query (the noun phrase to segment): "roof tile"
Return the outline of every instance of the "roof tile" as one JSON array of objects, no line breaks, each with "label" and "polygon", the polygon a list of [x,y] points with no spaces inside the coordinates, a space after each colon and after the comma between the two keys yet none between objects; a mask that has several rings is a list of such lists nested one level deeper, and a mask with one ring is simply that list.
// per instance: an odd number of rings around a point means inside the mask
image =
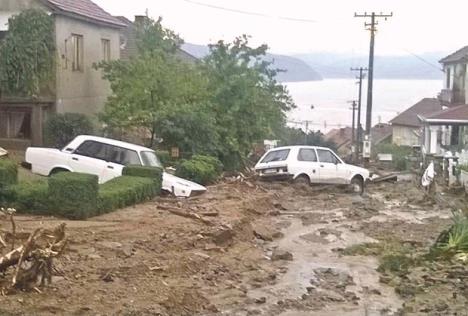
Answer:
[{"label": "roof tile", "polygon": [[422,126],[422,125],[417,115],[425,116],[442,110],[442,106],[439,100],[434,98],[425,98],[420,101],[394,118],[389,122],[393,125],[400,125],[412,127],[418,127]]}]

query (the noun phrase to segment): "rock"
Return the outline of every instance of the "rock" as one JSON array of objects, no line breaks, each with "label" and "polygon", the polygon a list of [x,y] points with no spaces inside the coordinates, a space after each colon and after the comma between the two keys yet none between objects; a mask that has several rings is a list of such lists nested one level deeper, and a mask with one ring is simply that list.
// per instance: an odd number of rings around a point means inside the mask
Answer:
[{"label": "rock", "polygon": [[221,229],[217,231],[213,233],[212,232],[212,237],[215,244],[219,246],[220,245],[226,245],[231,244],[234,236],[234,233],[232,229]]},{"label": "rock", "polygon": [[289,261],[293,261],[293,256],[290,252],[282,250],[275,249],[272,254],[271,259],[272,261],[285,260]]},{"label": "rock", "polygon": [[88,257],[86,258],[94,260],[101,259],[102,257],[100,255],[96,254],[90,254],[86,256]]},{"label": "rock", "polygon": [[273,210],[268,213],[270,216],[280,216],[281,214],[282,213],[278,210]]},{"label": "rock", "polygon": [[258,297],[255,301],[255,303],[260,304],[265,304],[266,302],[266,297],[260,297],[259,299]]},{"label": "rock", "polygon": [[254,226],[253,232],[256,238],[266,241],[273,241],[274,237],[273,236],[274,233],[268,228],[262,225],[257,225],[259,226]]},{"label": "rock", "polygon": [[205,259],[209,259],[212,258],[208,255],[203,253],[197,252],[196,252],[193,254],[201,258]]}]

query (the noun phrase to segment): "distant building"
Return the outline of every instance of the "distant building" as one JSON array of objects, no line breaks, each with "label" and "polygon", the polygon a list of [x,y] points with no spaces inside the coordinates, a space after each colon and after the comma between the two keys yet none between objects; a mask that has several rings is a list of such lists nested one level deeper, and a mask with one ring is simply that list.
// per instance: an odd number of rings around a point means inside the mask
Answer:
[{"label": "distant building", "polygon": [[382,143],[387,143],[385,142],[391,143],[392,139],[393,131],[393,127],[389,124],[384,123],[380,123],[371,128],[371,136],[372,144],[373,146],[378,145]]},{"label": "distant building", "polygon": [[425,98],[420,101],[403,112],[390,121],[392,128],[392,143],[401,146],[409,146],[420,145],[422,141],[423,123],[419,120],[419,116],[423,116],[433,114],[443,109],[441,103],[438,99],[432,98]]},{"label": "distant building", "polygon": [[342,128],[332,129],[324,136],[325,140],[330,141],[336,144],[336,149],[339,154],[345,156],[351,154],[352,144],[352,127],[344,127]]},{"label": "distant building", "polygon": [[110,87],[107,81],[102,79],[102,72],[93,69],[93,64],[105,60],[120,59],[120,29],[126,25],[89,0],[0,0],[0,38],[5,36],[8,31],[8,19],[24,10],[34,8],[43,10],[53,16],[55,27],[56,67],[55,86],[48,95],[42,95],[36,99],[30,99],[12,95],[2,95],[0,101],[0,146],[8,148],[23,148],[33,145],[42,145],[43,141],[42,137],[44,121],[53,113],[75,112],[93,116],[102,110],[110,92]]},{"label": "distant building", "polygon": [[466,46],[439,61],[442,64],[445,76],[444,81],[444,87],[440,93],[439,98],[444,106],[448,106],[448,107],[466,104],[468,91],[467,76],[468,50],[468,46]]}]

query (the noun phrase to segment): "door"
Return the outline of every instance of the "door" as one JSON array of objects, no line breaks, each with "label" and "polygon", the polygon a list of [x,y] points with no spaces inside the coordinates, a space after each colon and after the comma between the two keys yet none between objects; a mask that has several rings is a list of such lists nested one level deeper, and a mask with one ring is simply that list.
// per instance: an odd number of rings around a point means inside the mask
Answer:
[{"label": "door", "polygon": [[106,161],[107,161],[102,177],[102,182],[106,182],[116,177],[121,176],[124,166],[129,165],[141,165],[141,162],[137,152],[135,151],[120,147],[111,145],[105,145],[108,146],[106,153]]},{"label": "door", "polygon": [[105,156],[105,144],[93,141],[85,141],[72,153],[70,159],[69,163],[74,172],[77,172],[93,174],[99,176],[99,182],[102,183],[102,176],[104,169],[106,165]]},{"label": "door", "polygon": [[314,148],[300,148],[298,152],[297,161],[297,170],[295,170],[295,174],[306,173],[309,177],[311,183],[320,183],[320,168],[316,152]]},{"label": "door", "polygon": [[327,149],[317,149],[317,152],[319,161],[320,173],[319,175],[321,183],[333,183],[331,184],[341,183],[341,182],[338,170],[338,165],[340,161],[334,154],[334,153]]}]

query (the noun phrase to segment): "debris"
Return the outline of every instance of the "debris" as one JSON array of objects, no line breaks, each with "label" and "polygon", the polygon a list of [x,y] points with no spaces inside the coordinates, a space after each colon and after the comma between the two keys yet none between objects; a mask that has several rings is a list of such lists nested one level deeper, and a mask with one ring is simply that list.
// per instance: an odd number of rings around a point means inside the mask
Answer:
[{"label": "debris", "polygon": [[232,229],[224,228],[222,228],[211,234],[214,243],[219,246],[222,245],[226,245],[231,243],[233,239],[234,235],[234,233]]},{"label": "debris", "polygon": [[6,157],[8,155],[8,151],[0,147],[0,157]]},{"label": "debris", "polygon": [[272,254],[271,259],[273,261],[284,260],[288,261],[292,261],[293,260],[293,256],[290,252],[282,250],[276,249],[275,249]]},{"label": "debris", "polygon": [[372,178],[372,183],[378,183],[387,181],[388,182],[394,182],[398,181],[398,174],[392,173],[387,175],[381,176],[374,178]]},{"label": "debris", "polygon": [[208,225],[213,225],[212,221],[209,220],[204,218],[201,216],[193,212],[189,212],[183,211],[176,209],[172,209],[168,208],[167,210],[171,213],[175,215],[181,216],[187,218],[198,220]]}]

